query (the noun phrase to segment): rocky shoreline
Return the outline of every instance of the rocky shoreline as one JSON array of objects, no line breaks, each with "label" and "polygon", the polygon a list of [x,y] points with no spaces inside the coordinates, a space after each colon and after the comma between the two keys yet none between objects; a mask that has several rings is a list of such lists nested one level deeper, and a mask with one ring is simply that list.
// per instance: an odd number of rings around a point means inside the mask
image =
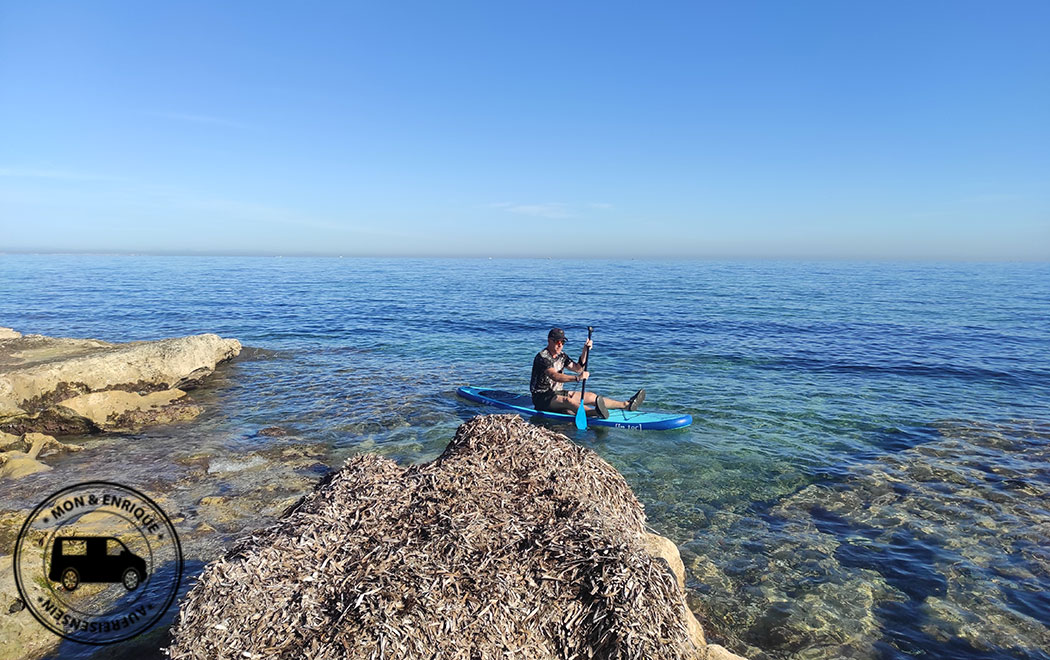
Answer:
[{"label": "rocky shoreline", "polygon": [[[97,452],[97,443],[91,440],[93,451],[84,451],[83,445],[60,441],[54,436],[102,437],[108,433],[133,432],[152,426],[193,419],[203,412],[200,406],[183,401],[187,391],[197,387],[221,364],[240,354],[240,342],[210,334],[158,340],[115,344],[92,339],[55,338],[32,334],[24,335],[10,328],[0,328],[0,486],[17,494],[25,478],[52,470],[50,463],[76,451],[84,456]],[[0,519],[0,535],[3,541],[0,580],[0,660],[36,658],[53,651],[61,640],[32,618],[15,587],[11,556],[17,532],[29,509],[4,511]]]},{"label": "rocky shoreline", "polygon": [[[310,490],[323,452],[286,428],[268,427],[254,433],[273,440],[271,448],[244,454],[193,450],[174,461],[184,469],[178,487],[185,517],[174,519],[180,535],[192,540],[217,535],[241,541],[223,558],[210,562],[191,593],[181,603],[170,652],[173,657],[265,657],[279,648],[298,657],[327,657],[322,647],[342,657],[373,657],[361,650],[373,641],[383,657],[420,657],[415,651],[441,648],[447,657],[512,657],[528,658],[581,657],[740,659],[722,647],[709,643],[684,598],[684,566],[674,543],[647,530],[643,509],[618,472],[592,452],[515,416],[484,416],[463,425],[441,457],[427,464],[407,468],[375,455],[357,455]],[[51,468],[39,459],[55,456],[67,469],[85,459],[61,457],[82,448],[53,436],[125,432],[197,417],[202,408],[184,395],[242,350],[239,342],[212,334],[118,345],[87,339],[57,339],[0,329],[0,484],[21,488],[15,480]],[[0,575],[0,660],[34,658],[53,652],[58,640],[19,607],[8,558]],[[161,647],[166,630],[141,643]],[[18,511],[10,511],[5,524],[17,525]],[[88,439],[88,460],[100,445]],[[197,492],[186,509],[185,494]],[[261,635],[260,621],[271,622]]]},{"label": "rocky shoreline", "polygon": [[182,402],[187,390],[197,387],[218,365],[240,354],[240,342],[208,334],[152,341],[114,344],[91,339],[54,338],[20,333],[9,328],[0,329],[0,478],[17,478],[50,468],[37,459],[49,452],[75,451],[80,448],[60,443],[52,436],[89,434],[110,431],[134,431],[149,426],[191,419],[202,413],[199,406]]}]

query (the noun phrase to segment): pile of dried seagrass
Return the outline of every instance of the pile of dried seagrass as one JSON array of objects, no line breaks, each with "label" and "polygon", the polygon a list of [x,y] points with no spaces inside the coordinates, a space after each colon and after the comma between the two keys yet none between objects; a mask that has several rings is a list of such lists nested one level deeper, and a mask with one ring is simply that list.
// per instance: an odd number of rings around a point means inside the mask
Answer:
[{"label": "pile of dried seagrass", "polygon": [[637,536],[643,531],[644,511],[621,475],[594,453],[514,415],[480,416],[463,425],[442,455],[432,463],[406,468],[376,455],[358,455],[324,481],[275,525],[253,536],[208,568],[182,603],[169,654],[174,658],[281,658],[646,659],[703,657],[704,650],[687,635],[683,596],[666,565],[644,553]]}]

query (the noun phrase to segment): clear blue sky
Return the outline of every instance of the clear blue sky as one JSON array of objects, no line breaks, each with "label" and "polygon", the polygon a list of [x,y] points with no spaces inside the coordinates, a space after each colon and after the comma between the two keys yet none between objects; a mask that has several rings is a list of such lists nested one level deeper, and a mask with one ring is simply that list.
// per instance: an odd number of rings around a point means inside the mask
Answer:
[{"label": "clear blue sky", "polygon": [[56,250],[469,255],[1050,259],[1050,2],[973,1],[567,2],[209,2],[3,2],[0,12],[0,250]]}]

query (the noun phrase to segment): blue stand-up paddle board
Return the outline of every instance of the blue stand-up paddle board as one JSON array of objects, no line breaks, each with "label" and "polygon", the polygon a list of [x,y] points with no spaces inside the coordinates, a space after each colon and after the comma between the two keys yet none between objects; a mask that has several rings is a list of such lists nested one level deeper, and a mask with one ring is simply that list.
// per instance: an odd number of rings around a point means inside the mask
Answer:
[{"label": "blue stand-up paddle board", "polygon": [[[687,414],[678,415],[636,411],[616,410],[609,410],[610,418],[587,417],[587,426],[599,426],[630,429],[664,430],[686,427],[692,423],[692,416]],[[511,410],[532,416],[539,416],[574,424],[575,415],[545,411],[537,411],[533,406],[531,397],[498,390],[465,386],[458,388],[457,393],[462,397],[472,401]]]}]

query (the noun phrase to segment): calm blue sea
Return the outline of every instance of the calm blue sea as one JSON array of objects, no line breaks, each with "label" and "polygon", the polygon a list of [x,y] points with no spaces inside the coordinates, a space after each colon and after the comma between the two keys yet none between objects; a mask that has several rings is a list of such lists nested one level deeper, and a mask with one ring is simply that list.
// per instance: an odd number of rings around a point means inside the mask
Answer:
[{"label": "calm blue sea", "polygon": [[455,387],[467,384],[526,391],[531,363],[552,324],[565,328],[575,357],[591,324],[595,329],[589,388],[619,398],[646,387],[648,409],[692,413],[694,426],[676,432],[559,429],[600,454],[623,473],[645,505],[653,528],[679,544],[688,569],[691,601],[712,637],[753,658],[1049,658],[1050,621],[1050,264],[971,264],[382,259],[2,255],[0,259],[0,324],[28,333],[124,341],[213,332],[252,347],[211,387],[203,433],[229,435],[279,424],[329,448],[332,468],[354,451],[377,451],[407,463],[433,459],[463,421],[488,410],[456,397]]}]

